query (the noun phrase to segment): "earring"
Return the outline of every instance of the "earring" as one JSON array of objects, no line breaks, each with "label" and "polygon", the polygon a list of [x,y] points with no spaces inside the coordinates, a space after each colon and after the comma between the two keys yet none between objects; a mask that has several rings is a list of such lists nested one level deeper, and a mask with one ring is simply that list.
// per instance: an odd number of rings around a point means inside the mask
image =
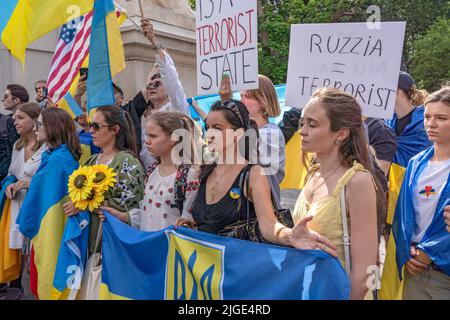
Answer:
[{"label": "earring", "polygon": [[334,144],[337,145],[341,144],[340,143],[340,141],[339,140],[335,140]]}]

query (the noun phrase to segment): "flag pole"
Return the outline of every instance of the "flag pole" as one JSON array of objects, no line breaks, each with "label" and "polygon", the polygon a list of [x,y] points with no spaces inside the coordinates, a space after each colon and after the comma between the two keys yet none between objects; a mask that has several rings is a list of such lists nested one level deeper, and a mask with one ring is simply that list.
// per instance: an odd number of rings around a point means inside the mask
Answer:
[{"label": "flag pole", "polygon": [[144,18],[144,13],[142,5],[141,0],[138,0],[139,6],[141,17],[142,18]]},{"label": "flag pole", "polygon": [[132,17],[130,17],[126,12],[125,14],[130,21],[134,24],[139,31],[141,31],[141,30],[140,26],[136,23]]}]

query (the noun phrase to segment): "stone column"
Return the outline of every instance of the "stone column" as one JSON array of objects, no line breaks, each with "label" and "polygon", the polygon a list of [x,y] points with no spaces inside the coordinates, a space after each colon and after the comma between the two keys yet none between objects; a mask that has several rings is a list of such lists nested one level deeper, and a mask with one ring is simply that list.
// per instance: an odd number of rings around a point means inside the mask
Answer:
[{"label": "stone column", "polygon": [[[158,39],[168,51],[174,61],[187,96],[196,95],[196,61],[195,14],[188,6],[185,0],[167,0],[162,1],[148,0],[141,0],[145,17],[150,18],[154,26],[155,33]],[[119,74],[115,80],[124,90],[126,99],[131,99],[145,84],[145,80],[155,61],[155,51],[151,48],[149,43],[132,22],[127,19],[121,28],[125,51],[126,69]],[[120,0],[116,2],[127,10],[127,15],[140,26],[140,12],[137,0]]]}]

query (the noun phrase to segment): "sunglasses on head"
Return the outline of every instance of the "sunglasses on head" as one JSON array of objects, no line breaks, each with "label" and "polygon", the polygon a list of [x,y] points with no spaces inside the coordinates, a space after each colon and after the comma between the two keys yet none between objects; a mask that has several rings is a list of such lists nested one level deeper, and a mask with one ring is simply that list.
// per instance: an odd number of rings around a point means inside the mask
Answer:
[{"label": "sunglasses on head", "polygon": [[223,101],[221,102],[221,106],[230,110],[238,117],[240,121],[242,126],[244,126],[244,122],[240,111],[238,105],[232,101],[228,100],[229,101]]},{"label": "sunglasses on head", "polygon": [[102,127],[113,127],[113,125],[103,125],[96,122],[90,122],[89,125],[89,127],[95,131],[99,131]]}]

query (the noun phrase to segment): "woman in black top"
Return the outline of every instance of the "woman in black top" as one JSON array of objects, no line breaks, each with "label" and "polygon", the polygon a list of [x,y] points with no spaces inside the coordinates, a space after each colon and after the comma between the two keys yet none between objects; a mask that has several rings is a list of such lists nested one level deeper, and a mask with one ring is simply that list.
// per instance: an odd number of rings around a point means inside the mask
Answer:
[{"label": "woman in black top", "polygon": [[[194,221],[182,219],[178,221],[177,226],[197,227],[201,231],[217,234],[225,227],[247,217],[247,196],[250,201],[249,206],[250,218],[257,216],[260,230],[264,238],[271,243],[303,249],[321,249],[335,256],[335,246],[327,239],[308,229],[306,225],[313,217],[309,217],[300,221],[291,229],[278,222],[275,216],[271,198],[271,191],[269,182],[260,166],[256,165],[258,156],[258,132],[256,124],[251,120],[244,104],[236,100],[225,100],[214,103],[211,108],[206,120],[208,130],[206,134],[208,149],[216,155],[211,164],[201,166],[200,187],[192,207],[192,214]],[[242,178],[248,170],[248,196],[246,190],[246,183]]]}]

